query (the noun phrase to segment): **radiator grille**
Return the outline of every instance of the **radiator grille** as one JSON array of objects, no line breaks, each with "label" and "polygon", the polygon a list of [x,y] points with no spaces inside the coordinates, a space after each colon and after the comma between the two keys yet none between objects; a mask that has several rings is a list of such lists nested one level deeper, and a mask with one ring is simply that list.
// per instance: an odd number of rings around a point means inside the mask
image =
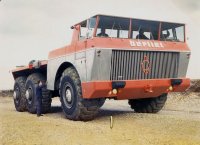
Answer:
[{"label": "radiator grille", "polygon": [[[138,51],[118,50],[112,50],[111,64],[110,79],[111,80],[130,80],[147,79],[168,78],[177,78],[178,70],[179,53],[177,52],[171,52],[145,51]],[[148,69],[148,73],[144,73],[144,69]],[[146,62],[143,61],[146,60]]]}]

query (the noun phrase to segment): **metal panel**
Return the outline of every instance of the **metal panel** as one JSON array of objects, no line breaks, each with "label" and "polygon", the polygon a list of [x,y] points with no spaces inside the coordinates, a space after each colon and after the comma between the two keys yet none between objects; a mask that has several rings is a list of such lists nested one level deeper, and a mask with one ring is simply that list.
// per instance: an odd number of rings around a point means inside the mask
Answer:
[{"label": "metal panel", "polygon": [[47,69],[47,88],[50,90],[54,90],[54,84],[57,71],[61,64],[66,61],[66,57],[64,56],[54,59],[52,59],[48,60]]},{"label": "metal panel", "polygon": [[95,53],[95,48],[93,49],[89,49],[91,50],[86,51],[86,65],[87,79],[85,80],[90,81],[92,79],[92,75],[94,63]]},{"label": "metal panel", "polygon": [[[111,80],[132,80],[147,79],[168,78],[177,78],[178,76],[179,56],[179,52],[165,52],[151,51],[153,52],[147,51],[139,51],[133,50],[135,51],[125,50],[112,50],[111,65],[110,81]],[[149,72],[144,74],[144,70],[142,66],[142,62],[145,69],[149,67]],[[146,60],[146,63],[144,63],[144,60]]]},{"label": "metal panel", "polygon": [[187,72],[188,64],[189,64],[190,52],[180,52],[180,58],[178,72],[178,77],[185,77]]},{"label": "metal panel", "polygon": [[75,59],[81,59],[86,57],[86,51],[84,51],[75,53],[76,55],[75,54]]},{"label": "metal panel", "polygon": [[[132,80],[147,79],[166,78],[170,78],[185,77],[187,69],[189,59],[187,59],[189,52],[172,52],[150,51],[128,50],[121,50],[103,49],[93,48],[91,49],[85,51],[87,52],[79,52],[75,57],[75,54],[71,54],[57,58],[49,60],[47,65],[48,69],[47,74],[48,85],[48,89],[53,90],[54,88],[54,84],[56,73],[60,65],[64,62],[70,62],[75,65],[76,68],[80,75],[81,81],[104,80]],[[151,66],[148,75],[144,74],[142,70],[141,64],[144,59],[144,56],[147,56],[149,60]],[[98,53],[100,49],[100,56]]]},{"label": "metal panel", "polygon": [[[88,59],[87,63],[92,63],[90,66],[91,70],[88,70],[88,64],[87,67],[87,77],[88,75],[87,79],[88,81],[95,80],[109,80],[110,78],[110,73],[111,67],[110,69],[111,65],[110,67],[111,62],[111,58],[112,50],[108,49],[94,49],[96,50],[92,52],[94,53],[90,55],[85,54],[88,56],[87,59],[87,61]],[[115,70],[111,70],[114,71],[111,73],[116,73]],[[89,62],[88,61],[92,61],[90,62]]]},{"label": "metal panel", "polygon": [[[74,65],[78,72],[81,80],[82,82],[96,80],[109,80],[110,78],[110,74],[111,66],[110,66],[112,50],[110,49],[104,49],[92,48],[85,51],[75,53],[71,54],[67,54],[67,55],[52,59],[48,60],[47,76],[48,86],[47,84],[48,89],[53,90],[54,90],[54,84],[57,71],[61,64],[65,62],[69,62]],[[100,53],[98,53],[99,51],[100,49]]]},{"label": "metal panel", "polygon": [[56,74],[59,68],[63,63],[68,62],[74,65],[78,72],[80,77],[81,81],[86,81],[86,72],[85,65],[86,67],[84,55],[83,53],[80,53],[77,55],[79,59],[75,59],[75,53],[72,54],[67,54],[67,55],[52,59],[48,60],[47,71],[47,83],[48,81],[47,88],[50,90],[54,90],[54,84],[56,76]]}]

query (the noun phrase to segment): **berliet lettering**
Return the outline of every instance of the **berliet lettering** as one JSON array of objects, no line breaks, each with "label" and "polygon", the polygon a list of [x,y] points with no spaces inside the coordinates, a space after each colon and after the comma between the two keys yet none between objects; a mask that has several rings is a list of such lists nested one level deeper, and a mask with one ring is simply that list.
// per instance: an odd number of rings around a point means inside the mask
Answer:
[{"label": "berliet lettering", "polygon": [[143,41],[134,41],[130,40],[130,46],[135,47],[133,46],[142,47],[153,47],[160,48],[164,48],[163,44],[161,43],[163,42],[157,42]]}]

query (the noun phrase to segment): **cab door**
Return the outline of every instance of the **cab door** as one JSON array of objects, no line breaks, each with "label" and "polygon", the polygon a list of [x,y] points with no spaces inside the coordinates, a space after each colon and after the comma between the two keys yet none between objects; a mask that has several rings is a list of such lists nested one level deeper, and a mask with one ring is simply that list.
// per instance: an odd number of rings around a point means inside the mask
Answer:
[{"label": "cab door", "polygon": [[88,72],[89,74],[87,74],[87,69],[91,69],[87,67],[87,63],[93,63],[91,62],[87,61],[88,55],[87,57],[87,52],[90,48],[87,47],[88,40],[92,38],[93,37],[93,33],[96,25],[96,17],[94,17],[82,22],[80,25],[80,30],[78,40],[76,44],[76,48],[75,61],[76,65],[79,70],[81,70],[81,74],[80,74],[82,81],[87,81],[88,75],[90,75],[90,73]]},{"label": "cab door", "polygon": [[86,71],[87,73],[86,68],[86,50],[85,52],[87,45],[87,39],[86,35],[87,31],[87,21],[85,21],[81,23],[79,27],[80,29],[78,37],[78,41],[76,42],[75,51],[75,62],[76,68],[79,74],[81,81],[83,82],[87,80],[86,77],[87,76]]}]

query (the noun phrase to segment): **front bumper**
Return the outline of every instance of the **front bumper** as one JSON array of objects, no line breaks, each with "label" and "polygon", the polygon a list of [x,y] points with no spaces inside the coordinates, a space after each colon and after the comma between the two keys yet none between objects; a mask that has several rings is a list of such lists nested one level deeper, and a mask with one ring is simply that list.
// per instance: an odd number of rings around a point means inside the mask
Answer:
[{"label": "front bumper", "polygon": [[121,100],[124,99],[130,99],[149,98],[156,97],[164,93],[173,92],[182,92],[186,90],[190,85],[190,79],[186,78],[180,78],[177,80],[181,80],[181,84],[172,84],[172,80],[175,80],[173,79],[158,79],[138,80],[124,80],[120,82],[125,82],[125,86],[122,88],[117,88],[117,94],[113,93],[113,85],[113,81],[98,81],[86,82],[82,82],[82,88],[83,98],[89,99],[96,98],[113,98]]}]

